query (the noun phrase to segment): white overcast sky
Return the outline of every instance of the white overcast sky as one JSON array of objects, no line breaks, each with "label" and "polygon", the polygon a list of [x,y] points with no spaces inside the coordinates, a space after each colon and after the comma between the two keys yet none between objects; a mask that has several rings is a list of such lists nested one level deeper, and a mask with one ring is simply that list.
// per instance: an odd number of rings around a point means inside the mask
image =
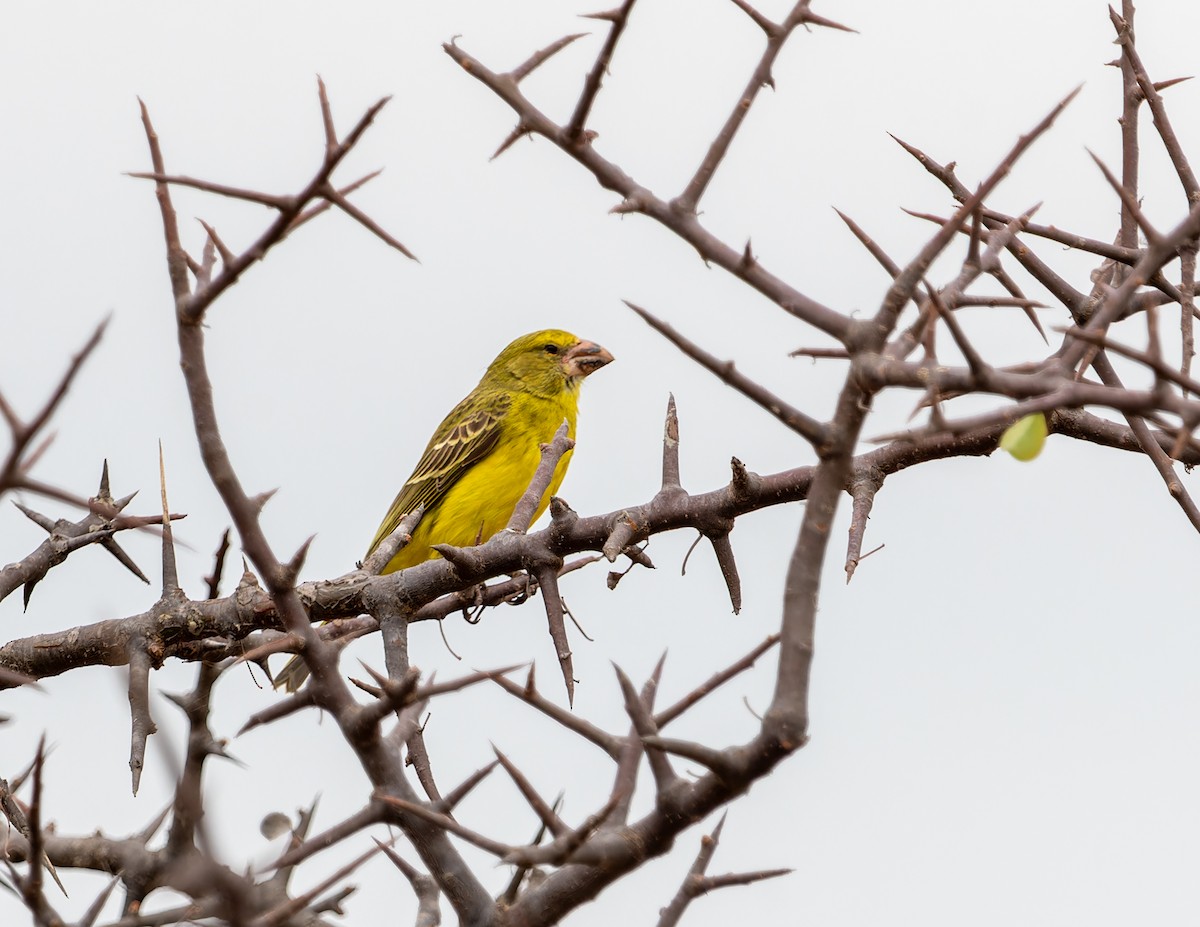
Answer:
[{"label": "white overcast sky", "polygon": [[[386,170],[354,199],[421,258],[410,263],[340,214],[307,225],[217,304],[209,315],[209,352],[225,438],[246,486],[278,489],[265,521],[280,554],[316,533],[305,576],[322,579],[350,570],[434,426],[513,335],[558,326],[603,343],[618,359],[585,387],[578,449],[562,495],[587,515],[648,501],[657,486],[663,408],[671,390],[680,404],[684,485],[699,492],[722,484],[733,454],[764,474],[812,461],[808,446],[673,350],[620,303],[638,302],[816,416],[829,414],[840,366],[788,359],[787,351],[820,339],[645,219],[607,214],[616,199],[547,142],[521,142],[494,163],[487,159],[514,124],[509,110],[440,50],[449,38],[500,70],[567,32],[591,31],[525,85],[546,112],[565,119],[604,33],[586,2],[110,3],[22,1],[9,4],[0,40],[4,196],[0,208],[0,390],[29,415],[101,318],[113,323],[57,419],[58,437],[36,475],[87,495],[108,458],[117,494],[141,489],[140,511],[156,509],[158,440],[164,444],[172,509],[184,512],[180,574],[196,597],[226,516],[199,463],[178,365],[159,218],[151,186],[123,175],[149,166],[135,98],[146,100],[171,171],[287,194],[315,169],[323,146],[314,75],[324,77],[342,131],[377,97],[394,97],[341,175]],[[1195,923],[1200,856],[1200,643],[1194,580],[1199,543],[1146,460],[1056,438],[1032,466],[999,455],[921,466],[891,478],[877,500],[866,545],[886,544],[845,587],[841,567],[848,506],[840,514],[818,626],[810,744],[732,808],[713,872],[793,866],[790,877],[697,900],[685,924],[1000,925]],[[1082,82],[1082,94],[991,200],[1011,212],[1044,201],[1038,220],[1111,240],[1119,207],[1084,148],[1118,164],[1119,72],[1103,2],[821,3],[817,10],[860,31],[797,33],[702,206],[706,224],[814,298],[845,311],[873,312],[888,281],[829,208],[847,211],[903,263],[930,231],[899,208],[946,212],[949,196],[886,136],[892,131],[976,181],[1059,99]],[[701,548],[679,576],[690,535],[654,538],[655,573],[637,571],[609,594],[600,566],[564,581],[564,593],[595,643],[574,636],[578,714],[624,733],[611,660],[640,681],[669,647],[661,698],[672,700],[769,634],[778,623],[783,572],[802,513],[794,504],[743,518],[732,536],[746,587],[743,613],[731,616],[711,553]],[[641,0],[594,113],[598,149],[662,196],[679,192],[744,85],[761,49],[761,34],[728,0]],[[14,776],[43,732],[56,747],[46,767],[46,813],[62,833],[132,833],[165,804],[182,739],[179,712],[159,696],[141,795],[130,797],[124,672],[91,668],[0,698],[0,776]],[[257,823],[270,810],[293,812],[320,792],[319,828],[360,807],[367,782],[330,722],[307,714],[231,742],[244,767],[215,763],[208,769],[209,826],[233,868],[270,857]],[[436,702],[427,734],[439,781],[451,786],[503,748],[547,796],[566,788],[565,815],[577,822],[604,801],[612,765],[533,714],[485,689]],[[140,612],[156,597],[95,547],[74,556],[37,589],[27,613],[15,594],[0,605],[4,640]],[[489,613],[479,627],[447,622],[456,662],[430,626],[414,630],[414,662],[443,676],[537,658],[546,692],[561,698],[540,604]],[[668,858],[653,862],[568,918],[571,925],[652,924],[689,865],[702,829],[692,829]],[[1196,73],[1200,5],[1164,0],[1140,9],[1139,48],[1156,80]],[[770,659],[671,731],[725,745],[748,738],[771,693]],[[410,923],[409,888],[385,859],[362,869],[347,924]],[[188,245],[199,253],[202,216],[236,249],[262,229],[267,211],[178,191]],[[537,828],[512,786],[496,774],[461,809],[460,820],[515,843]],[[1005,310],[963,316],[986,357],[998,363],[1037,355],[1041,341]],[[1146,121],[1143,148],[1145,210],[1164,227],[1183,216],[1183,195]],[[237,669],[216,689],[215,731],[225,737],[277,697]],[[21,558],[41,533],[10,506],[0,513],[0,563]],[[1197,158],[1197,85],[1167,93],[1182,138]],[[913,396],[881,400],[867,434],[903,428]],[[1093,262],[1042,243],[1039,251],[1083,288]],[[105,879],[70,877],[63,912],[77,917]],[[155,692],[189,688],[194,668],[172,663],[151,678]],[[147,573],[157,575],[158,548],[148,535],[125,542]],[[472,853],[482,875],[498,892],[509,872]],[[25,923],[23,908],[2,896],[0,923]],[[303,886],[335,867],[333,858],[300,869]],[[382,662],[371,639],[347,658]],[[52,501],[24,499],[52,516],[72,514]]]}]

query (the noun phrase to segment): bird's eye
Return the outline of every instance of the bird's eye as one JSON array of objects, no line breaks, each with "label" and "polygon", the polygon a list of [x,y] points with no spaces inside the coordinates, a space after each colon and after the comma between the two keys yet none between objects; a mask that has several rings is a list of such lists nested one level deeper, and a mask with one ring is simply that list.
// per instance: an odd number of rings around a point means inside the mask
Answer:
[{"label": "bird's eye", "polygon": [[558,354],[560,349],[558,345],[551,343],[547,343],[544,347],[545,352],[549,354],[554,355]]}]

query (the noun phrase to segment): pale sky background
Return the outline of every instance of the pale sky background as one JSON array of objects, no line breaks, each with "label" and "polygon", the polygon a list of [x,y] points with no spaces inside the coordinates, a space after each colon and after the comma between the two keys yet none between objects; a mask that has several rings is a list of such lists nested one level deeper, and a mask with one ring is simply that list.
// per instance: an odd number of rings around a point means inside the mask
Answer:
[{"label": "pale sky background", "polygon": [[[304,227],[210,311],[209,353],[224,435],[247,488],[278,488],[265,524],[281,555],[316,533],[305,577],[327,578],[351,569],[435,425],[512,336],[560,326],[608,346],[618,361],[586,384],[576,458],[561,494],[583,514],[646,502],[657,488],[663,408],[671,390],[680,404],[684,485],[700,492],[724,483],[731,454],[762,474],[812,462],[808,446],[669,347],[620,303],[637,301],[815,415],[828,415],[842,368],[785,356],[820,339],[647,220],[607,214],[616,199],[548,142],[521,142],[494,163],[487,159],[513,126],[511,111],[441,52],[448,38],[500,70],[569,31],[593,32],[527,81],[527,92],[552,116],[566,118],[605,29],[577,16],[593,4],[407,1],[399,3],[10,3],[0,38],[0,122],[5,131],[0,273],[0,390],[30,415],[99,320],[113,313],[108,335],[65,404],[38,477],[88,495],[107,457],[118,494],[140,488],[139,512],[157,508],[157,441],[164,442],[172,509],[190,514],[178,527],[181,577],[196,597],[226,518],[199,462],[178,363],[159,217],[151,186],[121,173],[149,168],[135,97],[147,101],[171,171],[290,194],[315,170],[323,144],[314,75],[324,76],[342,132],[380,95],[394,97],[340,177],[386,168],[355,200],[422,259],[412,264],[338,213]],[[877,500],[866,546],[887,543],[845,587],[841,570],[849,505],[840,512],[818,624],[810,744],[733,807],[711,872],[793,866],[790,877],[697,900],[685,924],[946,925],[1196,923],[1200,858],[1200,634],[1194,601],[1198,541],[1146,460],[1056,437],[1031,466],[1001,455],[926,465],[892,477]],[[873,312],[888,281],[829,208],[847,211],[903,263],[931,231],[898,207],[945,213],[949,196],[885,135],[892,131],[976,181],[1060,98],[1082,82],[1083,93],[990,201],[1013,212],[1044,200],[1038,220],[1111,240],[1119,205],[1083,148],[1118,164],[1120,84],[1105,3],[866,3],[816,8],[862,33],[797,33],[702,206],[706,224],[814,298],[846,311]],[[666,647],[665,705],[761,640],[778,625],[783,573],[802,514],[795,504],[742,518],[733,535],[746,595],[735,618],[707,547],[678,575],[691,534],[655,537],[649,551],[660,569],[634,572],[611,594],[601,565],[563,581],[568,602],[596,642],[574,637],[578,713],[621,734],[626,730],[610,660],[641,682]],[[759,57],[761,33],[726,0],[644,1],[637,7],[592,120],[599,150],[662,196],[681,190]],[[66,834],[136,831],[166,803],[183,733],[180,712],[160,697],[140,796],[130,797],[125,673],[98,667],[0,697],[0,776],[24,767],[42,733],[57,746],[46,767],[46,815]],[[310,713],[232,741],[244,767],[209,765],[209,825],[233,868],[271,857],[257,823],[270,810],[293,813],[320,792],[319,829],[360,808],[367,782],[332,724]],[[426,736],[444,788],[490,760],[493,740],[578,822],[604,801],[613,766],[493,689],[436,701]],[[53,571],[23,614],[18,594],[0,604],[4,640],[144,611],[157,595],[92,548]],[[536,658],[546,693],[563,698],[540,602],[445,626],[462,663],[448,655],[432,625],[414,630],[414,662],[442,676]],[[716,818],[566,920],[572,925],[653,924]],[[1139,10],[1139,48],[1155,80],[1196,73],[1200,5],[1164,0]],[[769,659],[668,731],[722,745],[748,739],[772,689]],[[388,861],[376,858],[355,876],[346,924],[412,923],[411,892]],[[512,843],[529,838],[537,822],[501,773],[460,808],[462,821]],[[265,225],[266,211],[177,190],[188,245],[199,254],[203,216],[237,250]],[[1041,341],[1006,309],[963,315],[984,356],[999,363],[1041,354]],[[1143,148],[1145,211],[1165,228],[1183,216],[1183,196],[1146,120]],[[236,669],[216,689],[213,729],[228,737],[276,696]],[[0,513],[0,563],[22,558],[43,535],[8,504]],[[1198,85],[1167,93],[1178,130],[1196,158]],[[879,402],[867,436],[902,428],[914,397],[899,394]],[[77,917],[106,879],[68,874],[63,913]],[[1039,243],[1038,250],[1083,288],[1094,261]],[[151,678],[154,693],[189,689],[195,668],[172,662]],[[150,576],[158,575],[157,542],[145,535],[123,541]],[[498,892],[510,873],[471,851],[482,875]],[[300,869],[300,887],[336,868],[332,854]],[[0,923],[27,923],[23,907],[0,895]],[[383,662],[372,638],[346,658]],[[52,516],[75,514],[52,501],[24,500]],[[342,859],[370,845],[366,834],[347,843]]]}]

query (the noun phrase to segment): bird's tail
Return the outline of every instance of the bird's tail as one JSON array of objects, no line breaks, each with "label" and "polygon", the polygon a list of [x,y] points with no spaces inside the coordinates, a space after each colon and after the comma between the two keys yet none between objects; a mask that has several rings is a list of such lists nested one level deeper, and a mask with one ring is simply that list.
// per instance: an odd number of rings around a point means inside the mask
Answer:
[{"label": "bird's tail", "polygon": [[294,693],[302,686],[309,676],[309,671],[307,665],[299,655],[293,655],[278,674],[273,677],[273,684],[276,689],[284,688],[288,693]]}]

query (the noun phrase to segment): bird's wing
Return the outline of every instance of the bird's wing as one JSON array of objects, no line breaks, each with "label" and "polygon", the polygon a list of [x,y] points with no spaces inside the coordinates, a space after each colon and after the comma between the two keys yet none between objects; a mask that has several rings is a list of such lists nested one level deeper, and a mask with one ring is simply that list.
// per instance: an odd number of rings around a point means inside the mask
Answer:
[{"label": "bird's wing", "polygon": [[449,414],[435,433],[413,472],[394,500],[371,545],[371,551],[397,527],[403,516],[421,505],[428,514],[442,501],[452,486],[472,467],[487,456],[496,446],[500,438],[502,421],[511,404],[511,397],[505,393],[485,397],[474,393],[465,399]]}]

